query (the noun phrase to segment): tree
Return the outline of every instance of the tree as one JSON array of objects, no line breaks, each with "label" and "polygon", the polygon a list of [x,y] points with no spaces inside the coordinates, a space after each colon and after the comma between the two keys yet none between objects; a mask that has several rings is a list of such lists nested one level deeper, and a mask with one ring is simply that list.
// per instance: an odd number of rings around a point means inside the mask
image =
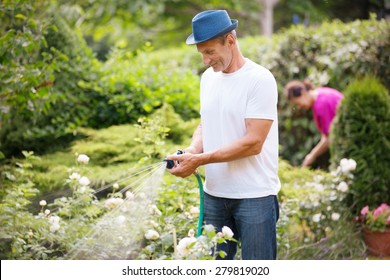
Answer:
[{"label": "tree", "polygon": [[260,25],[262,30],[262,34],[269,37],[273,34],[273,21],[274,23],[273,16],[273,11],[279,0],[260,0],[260,4],[262,8],[262,10],[260,14]]}]

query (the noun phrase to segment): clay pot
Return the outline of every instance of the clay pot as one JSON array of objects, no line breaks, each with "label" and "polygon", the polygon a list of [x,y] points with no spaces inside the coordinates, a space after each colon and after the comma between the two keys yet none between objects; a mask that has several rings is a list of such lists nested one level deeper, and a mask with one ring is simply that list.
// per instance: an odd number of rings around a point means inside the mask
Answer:
[{"label": "clay pot", "polygon": [[365,227],[362,228],[362,229],[364,241],[367,247],[368,253],[372,255],[382,257],[386,257],[390,256],[390,228],[387,228],[384,232],[374,231],[371,230]]}]

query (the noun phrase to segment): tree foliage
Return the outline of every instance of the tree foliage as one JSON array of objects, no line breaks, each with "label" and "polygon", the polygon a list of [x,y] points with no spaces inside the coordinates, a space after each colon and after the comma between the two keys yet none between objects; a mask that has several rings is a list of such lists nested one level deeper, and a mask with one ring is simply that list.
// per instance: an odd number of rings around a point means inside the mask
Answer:
[{"label": "tree foliage", "polygon": [[[240,36],[256,36],[261,35],[260,21],[264,7],[264,1],[242,0],[213,0],[209,1],[201,0],[134,0],[130,1],[124,0],[113,1],[99,0],[92,1],[84,0],[79,1],[57,0],[56,4],[64,17],[68,20],[71,26],[80,27],[89,44],[100,60],[105,60],[111,48],[120,44],[125,45],[132,50],[142,47],[145,41],[149,41],[158,48],[180,44],[191,32],[191,20],[195,14],[207,9],[228,9],[231,18],[239,18]],[[305,22],[310,25],[316,25],[327,19],[339,18],[345,21],[350,21],[356,19],[369,19],[369,12],[375,12],[381,19],[385,13],[384,5],[381,0],[367,0],[351,1],[330,0],[326,1],[318,0],[279,0],[274,10],[274,30],[278,31],[292,25],[294,15],[300,17],[301,23]]]}]

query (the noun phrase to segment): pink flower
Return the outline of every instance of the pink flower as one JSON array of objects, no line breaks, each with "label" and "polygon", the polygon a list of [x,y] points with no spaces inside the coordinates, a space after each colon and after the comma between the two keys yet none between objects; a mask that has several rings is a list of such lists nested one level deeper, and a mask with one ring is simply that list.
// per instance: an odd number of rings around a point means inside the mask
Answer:
[{"label": "pink flower", "polygon": [[366,227],[371,229],[375,231],[384,231],[385,229],[390,227],[390,206],[386,203],[381,203],[380,206],[370,211],[370,210],[368,205],[362,208],[358,217],[356,217],[356,221],[360,222],[361,223]]},{"label": "pink flower", "polygon": [[361,215],[365,216],[369,211],[369,206],[368,205],[364,207],[363,207],[361,211]]},{"label": "pink flower", "polygon": [[379,207],[375,209],[373,213],[374,219],[377,219],[379,216],[380,215],[387,209],[390,207],[385,203],[382,203]]}]

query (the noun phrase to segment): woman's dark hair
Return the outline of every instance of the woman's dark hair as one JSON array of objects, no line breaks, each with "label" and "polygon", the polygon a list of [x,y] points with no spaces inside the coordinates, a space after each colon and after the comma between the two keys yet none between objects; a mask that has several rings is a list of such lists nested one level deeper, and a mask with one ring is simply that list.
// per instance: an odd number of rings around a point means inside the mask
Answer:
[{"label": "woman's dark hair", "polygon": [[288,100],[291,100],[293,98],[301,96],[303,91],[308,91],[313,89],[312,85],[310,81],[306,79],[307,80],[302,81],[294,80],[289,82],[285,87],[284,91],[286,96]]}]

